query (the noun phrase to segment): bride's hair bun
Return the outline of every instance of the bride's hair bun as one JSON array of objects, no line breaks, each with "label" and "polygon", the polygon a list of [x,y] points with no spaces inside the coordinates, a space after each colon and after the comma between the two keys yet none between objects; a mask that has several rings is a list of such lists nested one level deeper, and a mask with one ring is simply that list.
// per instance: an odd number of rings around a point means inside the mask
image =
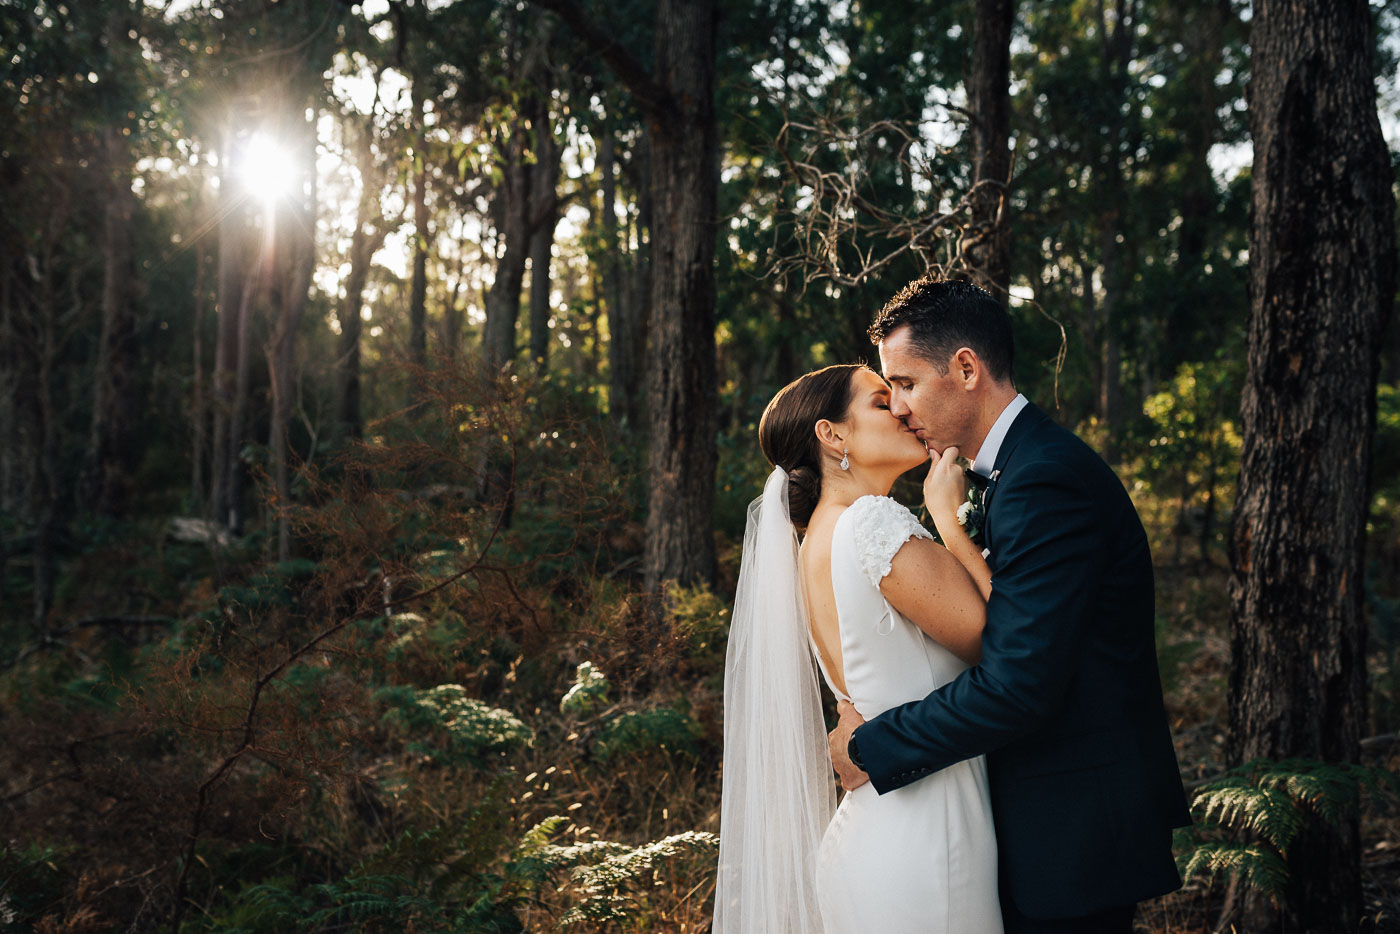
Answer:
[{"label": "bride's hair bun", "polygon": [[759,425],[759,443],[769,462],[788,471],[790,517],[800,530],[805,528],[821,495],[821,449],[814,430],[815,423],[821,420],[842,421],[849,410],[854,373],[867,367],[861,365],[834,365],[802,376],[779,391],[766,407]]},{"label": "bride's hair bun", "polygon": [[812,514],[819,499],[821,490],[821,476],[819,470],[806,466],[800,466],[788,471],[788,500],[790,516],[799,527],[805,527]]}]

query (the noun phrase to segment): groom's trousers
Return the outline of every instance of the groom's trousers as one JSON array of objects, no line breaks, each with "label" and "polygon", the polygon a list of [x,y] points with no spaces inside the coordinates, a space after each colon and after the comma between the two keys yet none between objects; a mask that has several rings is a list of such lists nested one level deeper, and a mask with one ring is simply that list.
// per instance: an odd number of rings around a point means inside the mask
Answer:
[{"label": "groom's trousers", "polygon": [[1112,908],[1092,915],[1075,918],[1046,920],[1031,919],[1024,916],[1007,900],[1002,902],[1004,934],[1131,934],[1136,905],[1131,905]]}]

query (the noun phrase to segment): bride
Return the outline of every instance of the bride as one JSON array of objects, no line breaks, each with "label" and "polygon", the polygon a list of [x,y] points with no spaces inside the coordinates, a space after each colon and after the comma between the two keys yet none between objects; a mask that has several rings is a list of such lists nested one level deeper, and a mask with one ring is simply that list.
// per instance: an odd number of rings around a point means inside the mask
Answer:
[{"label": "bride", "polygon": [[881,796],[867,783],[847,793],[837,809],[813,655],[830,690],[869,718],[901,703],[922,698],[978,660],[991,571],[956,517],[967,487],[952,451],[934,461],[924,486],[926,505],[947,548],[938,545],[910,512],[886,495],[899,475],[929,460],[924,444],[889,411],[889,387],[864,366],[835,366],[807,374],[778,392],[762,415],[759,442],[773,469],[759,498],[750,507],[726,666],[720,853],[713,930],[719,934],[903,934],[1001,934],[996,849],[984,758],[969,759]]}]

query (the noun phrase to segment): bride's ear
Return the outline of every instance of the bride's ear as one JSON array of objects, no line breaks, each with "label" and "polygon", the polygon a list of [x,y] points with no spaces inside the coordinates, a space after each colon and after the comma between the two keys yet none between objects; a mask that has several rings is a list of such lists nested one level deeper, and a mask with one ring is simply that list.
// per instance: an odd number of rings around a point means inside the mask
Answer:
[{"label": "bride's ear", "polygon": [[844,452],[845,446],[843,426],[834,423],[827,419],[822,419],[815,422],[814,430],[817,438],[825,453],[840,458]]}]

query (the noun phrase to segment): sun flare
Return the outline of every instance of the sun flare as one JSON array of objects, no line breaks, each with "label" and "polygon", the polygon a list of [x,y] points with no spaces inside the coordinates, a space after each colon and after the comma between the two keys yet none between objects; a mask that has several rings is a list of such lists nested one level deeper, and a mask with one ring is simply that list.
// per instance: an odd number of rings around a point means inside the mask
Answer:
[{"label": "sun flare", "polygon": [[269,135],[259,132],[250,137],[242,148],[237,167],[237,174],[245,191],[265,203],[269,204],[292,192],[295,176],[290,152]]}]

